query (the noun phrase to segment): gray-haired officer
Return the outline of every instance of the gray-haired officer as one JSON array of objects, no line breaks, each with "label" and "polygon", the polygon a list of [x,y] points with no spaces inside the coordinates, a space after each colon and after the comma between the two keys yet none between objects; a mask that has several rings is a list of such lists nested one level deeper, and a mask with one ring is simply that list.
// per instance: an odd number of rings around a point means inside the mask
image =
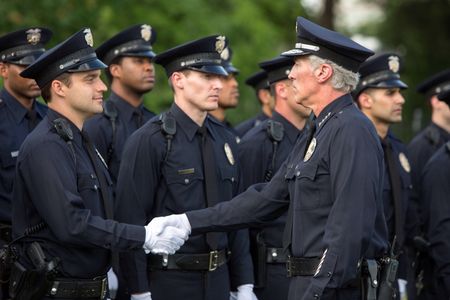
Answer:
[{"label": "gray-haired officer", "polygon": [[105,108],[102,114],[95,116],[86,123],[85,127],[92,140],[107,163],[112,178],[115,184],[117,179],[123,147],[127,139],[132,133],[155,115],[155,114],[143,106],[144,95],[153,89],[155,82],[155,72],[152,59],[155,55],[152,48],[156,38],[156,31],[148,24],[138,24],[124,30],[105,42],[96,49],[97,57],[109,66],[105,72],[110,82],[111,92],[109,98],[104,104]]},{"label": "gray-haired officer", "polygon": [[[242,187],[237,153],[237,145],[233,136],[222,124],[210,116],[208,112],[218,107],[219,93],[223,85],[221,78],[228,74],[221,64],[220,55],[226,47],[225,36],[210,36],[175,47],[157,55],[153,60],[164,67],[174,92],[174,102],[169,111],[151,120],[130,137],[124,150],[117,186],[116,213],[119,221],[145,224],[155,217],[211,206],[218,202],[228,201],[240,192]],[[230,299],[230,289],[237,292],[237,299],[247,299],[252,296],[253,279],[251,258],[249,251],[248,232],[244,230],[228,234],[214,233],[192,237],[177,254],[168,256],[152,255],[146,257],[142,250],[121,254],[121,269],[127,279],[132,299],[201,299]]]},{"label": "gray-haired officer", "polygon": [[150,225],[144,227],[120,223],[112,220],[112,184],[105,163],[82,129],[86,119],[103,110],[103,97],[106,87],[100,78],[101,69],[107,67],[96,56],[93,46],[93,39],[90,29],[86,28],[79,31],[41,56],[36,61],[21,72],[21,76],[34,79],[42,91],[42,95],[49,107],[47,115],[25,140],[18,155],[12,207],[13,235],[16,240],[13,246],[19,256],[12,269],[10,281],[10,293],[13,299],[80,299],[84,298],[103,299],[107,291],[106,272],[110,268],[111,250],[147,249],[151,250],[164,248],[166,253],[173,253],[178,247],[165,236],[184,238],[177,230],[162,231],[157,227]]},{"label": "gray-haired officer", "polygon": [[[268,73],[268,80],[275,102],[275,107],[271,118],[263,122],[258,126],[252,129],[243,137],[239,146],[239,151],[244,179],[244,187],[246,188],[253,184],[270,181],[271,177],[276,173],[284,161],[290,154],[298,138],[304,133],[303,129],[311,113],[311,110],[296,102],[291,80],[287,78],[293,65],[293,60],[285,57],[277,57],[260,63],[260,67]],[[259,300],[278,299],[287,299],[289,284],[289,278],[287,277],[286,266],[287,259],[283,249],[282,238],[287,215],[285,214],[267,226],[260,228],[250,228],[252,255],[255,273],[255,293]]]},{"label": "gray-haired officer", "polygon": [[155,219],[160,226],[174,226],[186,232],[196,234],[208,231],[227,230],[266,223],[278,217],[289,208],[283,243],[291,252],[288,262],[288,273],[291,277],[288,299],[361,299],[361,268],[366,263],[368,272],[364,274],[365,290],[373,298],[376,294],[378,264],[374,261],[387,251],[387,230],[383,212],[382,199],[383,176],[384,172],[383,153],[378,136],[373,125],[354,104],[350,93],[358,81],[358,68],[373,52],[338,33],[324,28],[299,16],[297,20],[297,41],[295,48],[282,54],[295,58],[295,64],[290,73],[297,102],[311,108],[316,118],[308,132],[297,142],[289,156],[269,183],[257,184],[227,203],[220,203],[214,207]]},{"label": "gray-haired officer", "polygon": [[396,53],[383,53],[368,60],[361,65],[359,72],[361,77],[358,85],[353,94],[354,98],[362,112],[372,121],[379,137],[384,151],[385,173],[384,177],[385,181],[383,191],[383,206],[388,229],[388,235],[393,256],[399,260],[399,269],[397,277],[401,279],[392,291],[392,298],[400,292],[405,295],[407,286],[409,290],[409,299],[414,299],[415,290],[409,287],[415,287],[414,274],[411,262],[415,259],[414,238],[418,233],[419,226],[416,208],[411,198],[412,189],[410,173],[411,169],[407,155],[406,146],[390,131],[390,126],[401,122],[403,106],[406,101],[400,92],[408,87],[400,78],[400,72],[403,66],[401,59]]},{"label": "gray-haired officer", "polygon": [[[0,37],[0,75],[3,80],[3,88],[0,92],[0,214],[0,247],[11,241],[11,203],[15,166],[20,146],[25,138],[43,118],[46,112],[46,106],[35,100],[40,96],[40,89],[34,80],[21,77],[20,72],[37,59],[45,51],[44,46],[49,40],[52,34],[48,28],[33,27],[8,33]],[[0,283],[0,299],[2,299],[2,293],[7,296],[7,286]]]},{"label": "gray-haired officer", "polygon": [[245,135],[248,131],[257,126],[262,122],[272,116],[272,112],[274,108],[275,103],[272,94],[270,93],[270,89],[269,84],[267,78],[267,73],[263,70],[262,70],[255,73],[246,79],[245,83],[253,88],[255,92],[257,100],[258,100],[261,106],[261,112],[256,116],[237,125],[235,128],[241,138]]},{"label": "gray-haired officer", "polygon": [[[430,245],[428,253],[431,258],[430,264],[425,270],[426,285],[420,299],[426,300],[431,299],[450,299],[450,203],[449,199],[450,191],[450,140],[443,144],[429,160],[424,168],[421,179],[421,198],[428,200],[424,204],[424,227],[426,235]],[[450,105],[450,90],[438,94],[438,99]]]}]

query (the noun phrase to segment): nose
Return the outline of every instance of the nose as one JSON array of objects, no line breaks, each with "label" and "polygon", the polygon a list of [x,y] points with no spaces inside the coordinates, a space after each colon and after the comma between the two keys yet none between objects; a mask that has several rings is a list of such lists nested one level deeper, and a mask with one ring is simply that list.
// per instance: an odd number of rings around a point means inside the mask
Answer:
[{"label": "nose", "polygon": [[405,99],[403,95],[399,92],[398,93],[397,98],[397,102],[402,105],[405,103]]},{"label": "nose", "polygon": [[292,80],[295,79],[294,74],[294,68],[293,66],[289,72],[288,77],[288,79]]},{"label": "nose", "polygon": [[223,88],[223,84],[221,79],[217,76],[212,79],[212,85],[213,89],[217,89],[221,90]]},{"label": "nose", "polygon": [[104,84],[103,79],[102,81],[99,77],[99,91],[104,92],[106,92],[108,89],[106,85]]}]

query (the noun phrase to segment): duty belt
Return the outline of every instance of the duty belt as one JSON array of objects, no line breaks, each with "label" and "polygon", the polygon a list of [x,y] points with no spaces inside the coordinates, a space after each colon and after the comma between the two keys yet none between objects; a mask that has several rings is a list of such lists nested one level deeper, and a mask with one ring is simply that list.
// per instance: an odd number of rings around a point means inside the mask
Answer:
[{"label": "duty belt", "polygon": [[74,279],[73,280],[65,278],[58,279],[58,278],[51,283],[49,291],[47,292],[47,296],[57,298],[65,298],[69,299],[84,298],[96,298],[101,299],[105,298],[108,289],[107,278],[106,276],[102,276],[91,280]]},{"label": "duty belt", "polygon": [[230,253],[225,250],[220,250],[218,251],[211,251],[210,253],[200,254],[185,254],[163,255],[149,255],[148,261],[148,265],[150,269],[158,269],[163,270],[167,269],[172,270],[183,270],[206,271],[214,271],[219,267],[225,264]]},{"label": "duty belt", "polygon": [[286,263],[287,261],[287,256],[285,253],[283,248],[272,248],[268,247],[267,249],[266,247],[266,262],[269,263],[275,264],[278,263]]},{"label": "duty belt", "polygon": [[7,224],[0,224],[0,240],[2,240],[8,243],[11,242],[11,225]]},{"label": "duty belt", "polygon": [[308,258],[288,256],[286,264],[287,268],[288,277],[301,276],[313,276],[315,273],[317,269],[320,262],[320,257]]}]

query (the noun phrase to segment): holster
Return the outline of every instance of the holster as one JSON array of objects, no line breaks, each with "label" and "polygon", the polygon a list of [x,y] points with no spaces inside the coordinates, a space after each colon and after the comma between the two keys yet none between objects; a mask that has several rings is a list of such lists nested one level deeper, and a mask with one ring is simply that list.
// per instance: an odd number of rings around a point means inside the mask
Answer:
[{"label": "holster", "polygon": [[28,270],[17,260],[12,266],[11,270],[11,274],[9,288],[9,292],[12,299],[23,300],[28,300],[39,299],[44,297],[50,286],[50,283],[47,279],[45,270],[38,270],[34,269]]},{"label": "holster", "polygon": [[4,245],[0,250],[0,285],[3,284],[7,283],[9,280],[12,262],[13,261],[11,249],[8,245]]},{"label": "holster", "polygon": [[378,300],[391,300],[397,297],[396,281],[398,266],[398,260],[392,257],[382,259],[381,268],[381,272],[379,288],[378,295]]},{"label": "holster", "polygon": [[379,265],[375,259],[364,259],[362,263],[363,268],[362,277],[362,292],[363,300],[377,300],[377,291],[379,284]]},{"label": "holster", "polygon": [[255,238],[252,238],[250,245],[251,254],[253,262],[254,272],[254,281],[255,279],[254,288],[261,288],[265,287],[266,283],[266,271],[267,273],[266,267],[267,249],[260,232],[258,233]]}]

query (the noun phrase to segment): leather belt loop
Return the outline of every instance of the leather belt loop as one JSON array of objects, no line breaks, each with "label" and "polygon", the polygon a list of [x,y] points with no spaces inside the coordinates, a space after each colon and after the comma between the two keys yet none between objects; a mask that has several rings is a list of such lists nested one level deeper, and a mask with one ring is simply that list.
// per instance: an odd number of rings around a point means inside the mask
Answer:
[{"label": "leather belt loop", "polygon": [[106,276],[101,276],[95,278],[91,280],[77,279],[63,278],[58,278],[50,283],[50,287],[47,293],[47,296],[58,298],[72,299],[77,298],[93,298],[104,299],[108,290],[108,284]]},{"label": "leather belt loop", "polygon": [[301,276],[313,276],[315,273],[317,269],[320,262],[320,257],[312,258],[308,258],[288,256],[286,264],[288,277]]}]

